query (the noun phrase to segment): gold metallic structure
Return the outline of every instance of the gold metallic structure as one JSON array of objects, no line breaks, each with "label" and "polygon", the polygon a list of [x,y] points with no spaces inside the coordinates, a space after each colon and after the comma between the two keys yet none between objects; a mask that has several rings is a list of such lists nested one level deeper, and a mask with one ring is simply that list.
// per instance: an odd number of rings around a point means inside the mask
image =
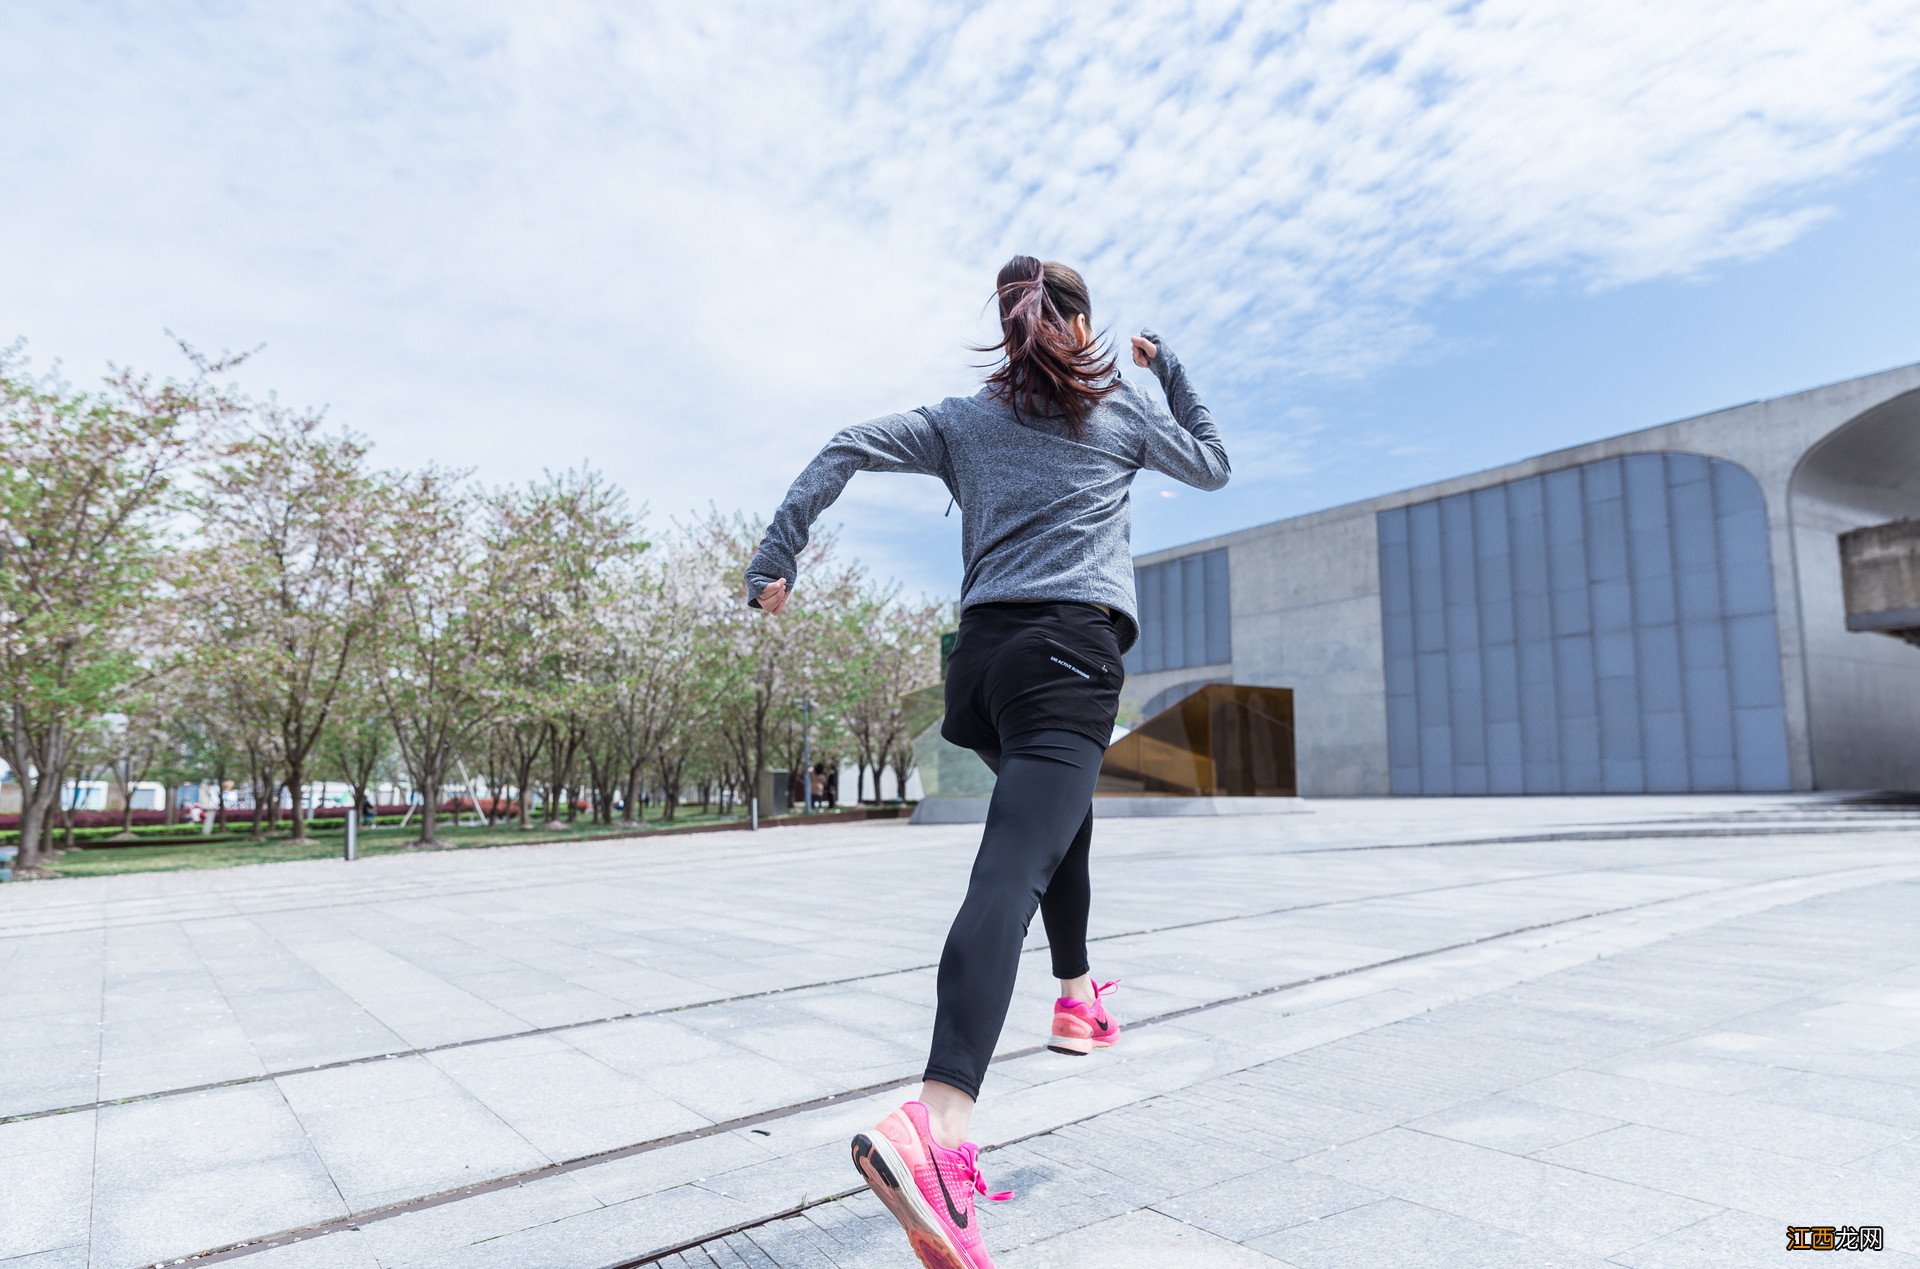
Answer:
[{"label": "gold metallic structure", "polygon": [[1212,797],[1221,796],[1297,796],[1292,689],[1214,683],[1198,689],[1115,742],[1107,751],[1096,789],[1098,794],[1139,794]]}]

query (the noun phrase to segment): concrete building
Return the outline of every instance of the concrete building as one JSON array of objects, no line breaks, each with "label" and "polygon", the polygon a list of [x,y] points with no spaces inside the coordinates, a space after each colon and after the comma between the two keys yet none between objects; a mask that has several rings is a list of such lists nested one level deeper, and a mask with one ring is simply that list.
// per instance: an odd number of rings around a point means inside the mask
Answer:
[{"label": "concrete building", "polygon": [[[69,780],[64,782],[56,806],[78,811],[99,812],[117,812],[126,808],[127,802],[118,785],[108,780]],[[165,806],[166,789],[162,783],[142,780],[131,787],[131,802],[134,810],[159,810]],[[11,770],[0,764],[0,815],[15,815],[21,812],[22,792],[20,784],[13,779]]]},{"label": "concrete building", "polygon": [[1920,554],[1920,520],[1920,363],[1654,427],[1458,478],[1137,557],[1143,638],[1129,656],[1124,718],[1149,716],[1205,682],[1263,684],[1294,689],[1299,788],[1302,795],[1487,794],[1920,788],[1920,649],[1909,644],[1920,597],[1904,594]]}]

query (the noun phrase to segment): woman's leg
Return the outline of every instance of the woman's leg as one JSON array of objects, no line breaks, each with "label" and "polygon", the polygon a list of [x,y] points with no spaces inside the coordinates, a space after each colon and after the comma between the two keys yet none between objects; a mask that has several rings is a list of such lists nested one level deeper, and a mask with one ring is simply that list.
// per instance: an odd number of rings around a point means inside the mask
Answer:
[{"label": "woman's leg", "polygon": [[997,780],[966,897],[951,928],[940,963],[933,1042],[921,1100],[928,1104],[936,1141],[956,1147],[965,1137],[970,1111],[1003,1026],[1016,979],[1021,946],[1041,897],[1086,823],[1104,748],[1099,742],[1074,732],[1046,729],[1007,739],[998,755]]},{"label": "woman's leg", "polygon": [[1086,939],[1091,898],[1089,865],[1093,815],[1090,807],[1067,852],[1053,874],[1040,901],[1040,911],[1049,942],[1053,973],[1061,984],[1061,996],[1092,1000]]}]

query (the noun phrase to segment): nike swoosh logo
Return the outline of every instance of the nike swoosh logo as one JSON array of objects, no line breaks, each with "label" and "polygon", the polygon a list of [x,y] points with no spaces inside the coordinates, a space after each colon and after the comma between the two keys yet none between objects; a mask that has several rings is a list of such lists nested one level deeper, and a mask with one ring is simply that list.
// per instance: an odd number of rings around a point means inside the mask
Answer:
[{"label": "nike swoosh logo", "polygon": [[960,1212],[955,1206],[945,1184],[943,1171],[936,1164],[933,1169],[950,1217],[958,1228],[965,1229],[968,1224],[968,1216]]},{"label": "nike swoosh logo", "polygon": [[1104,1032],[1111,1029],[1109,1021],[1105,1019],[1100,1019],[1099,1024],[1100,1029]]}]

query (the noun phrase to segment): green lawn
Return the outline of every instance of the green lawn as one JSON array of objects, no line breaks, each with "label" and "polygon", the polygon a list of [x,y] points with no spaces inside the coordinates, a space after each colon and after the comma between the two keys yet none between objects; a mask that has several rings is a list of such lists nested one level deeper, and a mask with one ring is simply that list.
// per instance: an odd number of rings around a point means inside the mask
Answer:
[{"label": "green lawn", "polygon": [[[339,858],[343,850],[343,830],[335,823],[317,830],[317,841],[300,847],[287,844],[285,829],[265,841],[170,841],[149,845],[99,845],[62,853],[42,864],[43,872],[60,877],[96,876],[135,872],[188,870],[320,858]],[[744,814],[726,816],[701,812],[697,806],[681,807],[670,825],[663,825],[652,812],[641,826],[600,826],[582,820],[569,830],[520,830],[512,826],[454,828],[444,820],[437,826],[438,850],[632,836],[706,825],[744,824]],[[362,857],[417,851],[418,821],[405,828],[383,827],[362,831],[357,850]],[[244,833],[244,824],[233,826]]]}]

